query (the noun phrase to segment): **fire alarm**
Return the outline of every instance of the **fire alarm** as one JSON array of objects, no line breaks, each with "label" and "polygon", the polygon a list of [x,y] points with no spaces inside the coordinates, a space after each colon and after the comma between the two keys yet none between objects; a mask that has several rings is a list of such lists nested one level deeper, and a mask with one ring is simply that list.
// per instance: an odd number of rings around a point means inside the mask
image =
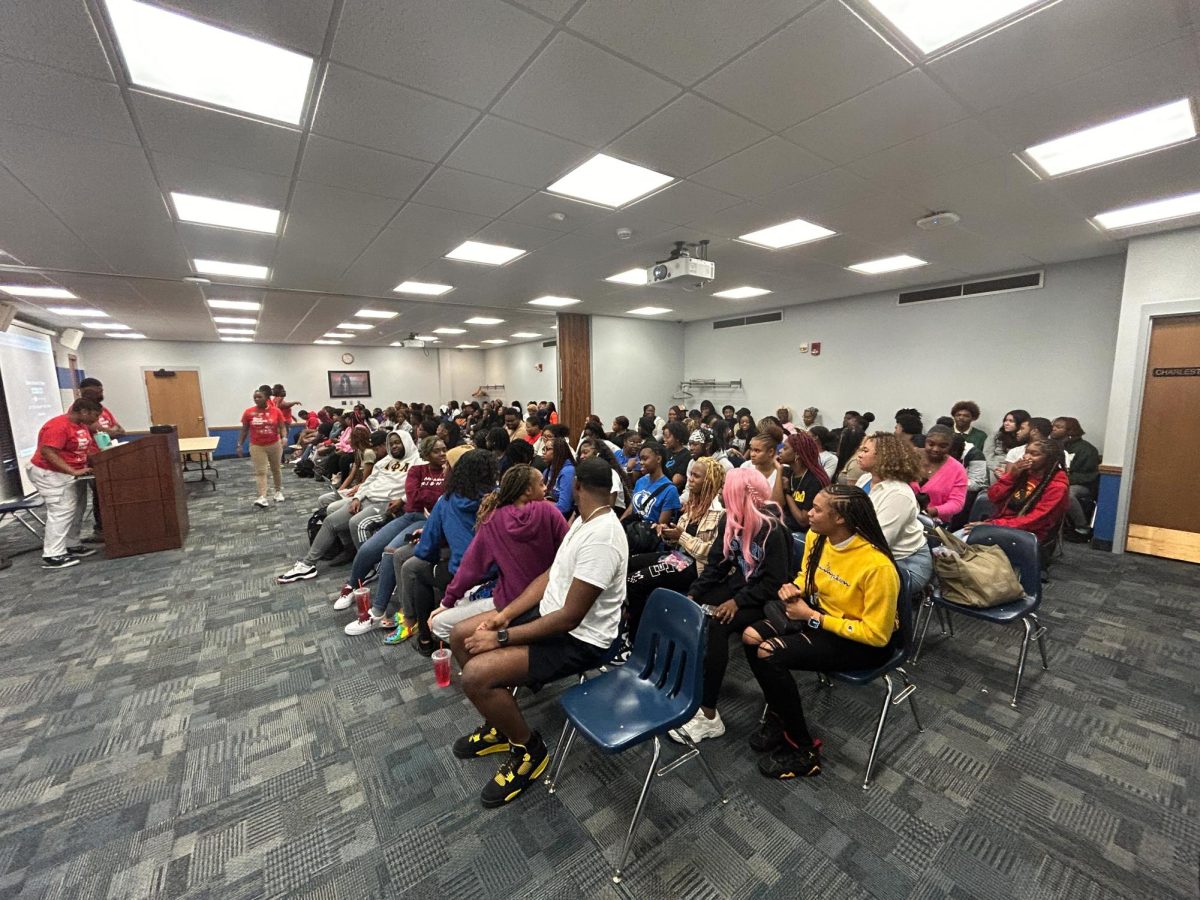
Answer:
[{"label": "fire alarm", "polygon": [[535,370],[539,373],[543,371],[543,365],[542,363],[538,363],[534,365]]},{"label": "fire alarm", "polygon": [[819,356],[821,352],[821,342],[812,342],[811,347],[811,354],[814,356]]},{"label": "fire alarm", "polygon": [[809,350],[809,346],[807,343],[803,343],[798,346],[798,351],[801,353],[807,353]]}]

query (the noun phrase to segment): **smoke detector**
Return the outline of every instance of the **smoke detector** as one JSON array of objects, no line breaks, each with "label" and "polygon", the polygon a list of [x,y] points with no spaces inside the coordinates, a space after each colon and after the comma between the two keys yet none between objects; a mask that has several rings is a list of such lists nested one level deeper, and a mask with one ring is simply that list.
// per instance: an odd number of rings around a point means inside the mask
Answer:
[{"label": "smoke detector", "polygon": [[948,211],[942,211],[933,213],[916,221],[916,226],[924,230],[933,230],[953,225],[960,222],[961,218],[958,214]]},{"label": "smoke detector", "polygon": [[616,230],[616,237],[620,240],[625,241],[630,239],[633,235],[633,229],[626,227],[621,227]]}]

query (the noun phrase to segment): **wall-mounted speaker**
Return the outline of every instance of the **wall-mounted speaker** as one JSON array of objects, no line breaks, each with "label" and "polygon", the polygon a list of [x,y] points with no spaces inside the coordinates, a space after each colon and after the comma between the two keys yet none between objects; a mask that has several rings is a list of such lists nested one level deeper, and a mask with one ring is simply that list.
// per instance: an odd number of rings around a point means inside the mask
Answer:
[{"label": "wall-mounted speaker", "polygon": [[83,331],[78,329],[68,328],[62,331],[59,338],[59,342],[67,349],[72,351],[77,350],[84,335]]},{"label": "wall-mounted speaker", "polygon": [[0,332],[7,331],[15,316],[16,312],[16,308],[15,304],[0,302]]}]

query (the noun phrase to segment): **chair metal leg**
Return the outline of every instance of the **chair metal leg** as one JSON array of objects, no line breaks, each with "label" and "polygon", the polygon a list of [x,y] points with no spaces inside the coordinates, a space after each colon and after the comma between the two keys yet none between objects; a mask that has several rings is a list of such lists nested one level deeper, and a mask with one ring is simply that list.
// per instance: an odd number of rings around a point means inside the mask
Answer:
[{"label": "chair metal leg", "polygon": [[926,599],[922,605],[922,609],[918,611],[918,618],[920,618],[920,612],[925,612],[923,624],[917,631],[918,635],[918,639],[911,657],[912,662],[916,664],[919,659],[930,622],[933,616],[933,612],[936,607],[931,599]]},{"label": "chair metal leg", "polygon": [[882,706],[880,715],[870,752],[863,784],[864,791],[869,788],[872,770],[889,708],[892,704],[894,689],[894,685],[890,673],[883,675],[886,686],[886,694]]},{"label": "chair metal leg", "polygon": [[1021,619],[1024,629],[1024,633],[1022,637],[1017,670],[1011,707],[1016,709],[1019,691],[1027,656],[1028,647],[1033,633],[1033,627],[1029,617],[1027,616]]},{"label": "chair metal leg", "polygon": [[896,702],[901,702],[906,695],[909,702],[911,712],[918,731],[923,733],[924,729],[920,721],[915,701],[915,693],[916,687],[911,682],[907,672],[902,667],[895,670],[900,673],[904,681],[905,687],[896,698]]},{"label": "chair metal leg", "polygon": [[1041,625],[1035,613],[1030,613],[1028,618],[1033,620],[1036,629],[1033,636],[1037,643],[1041,656],[1044,671],[1049,669],[1046,650],[1044,641],[1047,633],[1047,628]]},{"label": "chair metal leg", "polygon": [[940,628],[942,636],[948,634],[948,629],[947,625],[949,617],[945,610],[941,607],[935,606],[934,609],[937,614]]},{"label": "chair metal leg", "polygon": [[556,790],[564,769],[566,760],[577,731],[568,719],[564,724],[563,730],[555,749],[558,754],[558,760],[552,776],[547,783],[548,793],[553,794]]},{"label": "chair metal leg", "polygon": [[[723,788],[710,764],[692,740],[684,731],[678,731],[689,751],[694,751],[695,755],[699,760],[707,776],[714,788],[721,803],[728,804],[728,798],[723,789]],[[767,708],[764,706],[764,715]]]},{"label": "chair metal leg", "polygon": [[11,517],[27,530],[36,538],[42,540],[43,536],[21,516],[15,514]]},{"label": "chair metal leg", "polygon": [[761,725],[766,722],[769,710],[769,704],[764,703],[758,722]]},{"label": "chair metal leg", "polygon": [[618,862],[613,872],[612,879],[614,883],[620,883],[622,879],[622,870],[632,846],[633,838],[642,815],[646,799],[656,772],[661,752],[661,744],[657,735],[653,740],[653,753],[652,758],[624,843]]}]

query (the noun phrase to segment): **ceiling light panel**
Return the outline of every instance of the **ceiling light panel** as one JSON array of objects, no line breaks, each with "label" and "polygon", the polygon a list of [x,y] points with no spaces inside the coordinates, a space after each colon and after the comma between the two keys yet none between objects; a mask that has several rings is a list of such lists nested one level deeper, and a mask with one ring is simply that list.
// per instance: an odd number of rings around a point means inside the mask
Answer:
[{"label": "ceiling light panel", "polygon": [[206,301],[209,307],[215,309],[219,309],[241,311],[259,311],[261,308],[261,303],[253,301],[246,301],[219,299],[210,299]]},{"label": "ceiling light panel", "polygon": [[1037,169],[1047,176],[1055,176],[1139,155],[1192,139],[1197,133],[1191,102],[1186,98],[1055,139],[1026,149],[1025,154]]},{"label": "ceiling light panel", "polygon": [[836,232],[802,219],[794,219],[777,225],[742,235],[738,238],[742,241],[771,249],[781,249],[833,236]]},{"label": "ceiling light panel", "polygon": [[346,339],[354,338],[356,336],[352,333],[340,332],[329,332],[324,335],[325,338]]},{"label": "ceiling light panel", "polygon": [[106,337],[111,338],[125,339],[142,340],[147,338],[143,333],[126,332],[118,331],[116,332],[110,332],[105,334]]},{"label": "ceiling light panel", "polygon": [[73,300],[79,298],[70,291],[61,287],[28,285],[0,285],[0,290],[12,296],[30,299],[56,299]]},{"label": "ceiling light panel", "polygon": [[1110,211],[1096,215],[1093,220],[1102,227],[1109,230],[1125,228],[1189,216],[1200,215],[1200,192],[1158,200]]},{"label": "ceiling light panel", "polygon": [[505,339],[489,339],[481,341],[482,344],[499,345],[506,344],[509,342]]},{"label": "ceiling light panel", "polygon": [[224,316],[214,316],[213,321],[218,324],[227,325],[257,325],[257,319],[250,317]]},{"label": "ceiling light panel", "polygon": [[453,286],[443,284],[412,281],[405,281],[392,290],[397,293],[430,296],[439,296],[454,290]]},{"label": "ceiling light panel", "polygon": [[645,269],[635,268],[605,278],[605,281],[622,284],[631,285],[647,285],[647,277]]},{"label": "ceiling light panel", "polygon": [[193,259],[193,265],[196,271],[202,274],[222,276],[252,280],[266,280],[269,273],[268,267],[256,265],[204,259]]},{"label": "ceiling light panel", "polygon": [[479,345],[471,344],[460,344],[456,345],[457,349],[479,349]]},{"label": "ceiling light panel", "polygon": [[890,257],[849,265],[847,269],[861,274],[876,275],[909,269],[927,265],[926,261],[907,255],[898,255]]},{"label": "ceiling light panel", "polygon": [[281,213],[277,210],[253,205],[176,192],[171,192],[170,197],[179,221],[241,230],[272,234],[277,232]]},{"label": "ceiling light panel", "polygon": [[313,341],[314,344],[319,345],[341,345],[342,342],[340,340],[318,339]]},{"label": "ceiling light panel", "polygon": [[552,193],[617,209],[674,181],[670,176],[602,154],[598,154],[549,186],[546,190]]},{"label": "ceiling light panel", "polygon": [[301,122],[313,65],[312,58],[154,6],[134,0],[104,0],[132,84],[217,106],[296,125]]},{"label": "ceiling light panel", "polygon": [[929,54],[969,36],[982,32],[989,27],[1046,2],[1046,0],[865,0],[923,53]]},{"label": "ceiling light panel", "polygon": [[103,330],[103,329],[116,330],[125,330],[130,327],[117,323],[105,321],[86,321],[81,323],[82,327],[90,329]]},{"label": "ceiling light panel", "polygon": [[466,329],[449,327],[433,329],[435,334],[461,334],[466,333]]},{"label": "ceiling light panel", "polygon": [[414,340],[418,340],[426,342],[438,342],[438,338],[432,335],[416,335]]},{"label": "ceiling light panel", "polygon": [[766,295],[772,293],[770,290],[749,286],[743,286],[714,293],[714,297],[737,300],[740,299],[747,299]]},{"label": "ceiling light panel", "polygon": [[219,339],[223,342],[251,342],[254,340],[250,337],[223,336]]},{"label": "ceiling light panel", "polygon": [[629,314],[637,315],[652,316],[668,313],[673,311],[672,309],[652,306],[647,306],[629,310],[628,311]]},{"label": "ceiling light panel", "polygon": [[500,318],[496,318],[477,316],[465,320],[464,324],[479,325],[494,325],[503,323],[505,320]]},{"label": "ceiling light panel", "polygon": [[255,334],[255,329],[239,328],[218,328],[217,333],[224,335],[251,335]]},{"label": "ceiling light panel", "polygon": [[374,329],[375,326],[366,323],[344,322],[338,324],[336,328],[354,331],[365,331]]},{"label": "ceiling light panel", "polygon": [[544,336],[540,333],[522,332],[512,333],[511,337],[516,338],[537,338]]},{"label": "ceiling light panel", "polygon": [[371,309],[363,309],[356,312],[356,317],[384,320],[388,320],[396,317],[400,314],[394,311]]},{"label": "ceiling light panel", "polygon": [[52,307],[47,307],[47,311],[53,314],[68,317],[93,318],[107,318],[108,314],[101,310],[94,308],[79,308],[54,306]]},{"label": "ceiling light panel", "polygon": [[579,299],[549,295],[547,295],[530,300],[527,304],[544,307],[559,308],[574,305],[581,302]]},{"label": "ceiling light panel", "polygon": [[526,254],[526,250],[473,241],[466,241],[445,255],[445,258],[455,260],[488,265],[504,265]]}]

